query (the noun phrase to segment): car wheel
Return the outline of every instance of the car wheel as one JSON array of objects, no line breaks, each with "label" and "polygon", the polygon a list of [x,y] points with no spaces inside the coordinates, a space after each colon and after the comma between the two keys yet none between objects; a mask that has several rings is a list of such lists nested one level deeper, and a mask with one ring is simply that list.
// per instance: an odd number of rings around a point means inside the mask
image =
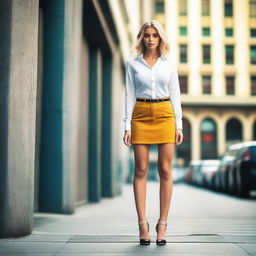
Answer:
[{"label": "car wheel", "polygon": [[243,197],[244,198],[249,196],[249,191],[243,183],[242,176],[240,169],[241,168],[237,168],[237,177],[236,181],[237,185],[237,194],[239,197]]}]

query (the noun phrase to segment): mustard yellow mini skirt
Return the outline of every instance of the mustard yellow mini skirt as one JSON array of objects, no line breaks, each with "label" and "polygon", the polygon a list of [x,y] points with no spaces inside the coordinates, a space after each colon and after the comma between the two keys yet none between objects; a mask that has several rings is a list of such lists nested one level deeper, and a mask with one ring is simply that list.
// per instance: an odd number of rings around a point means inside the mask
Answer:
[{"label": "mustard yellow mini skirt", "polygon": [[131,144],[152,144],[171,143],[175,143],[175,136],[176,130],[175,117],[172,105],[170,101],[150,102],[146,102],[136,101],[133,109],[131,123]]}]

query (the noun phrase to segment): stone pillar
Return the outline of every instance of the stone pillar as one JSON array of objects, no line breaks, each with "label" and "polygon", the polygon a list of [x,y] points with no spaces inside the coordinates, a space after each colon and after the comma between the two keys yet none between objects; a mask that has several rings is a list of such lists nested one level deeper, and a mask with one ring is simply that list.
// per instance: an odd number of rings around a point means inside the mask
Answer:
[{"label": "stone pillar", "polygon": [[246,119],[242,120],[242,128],[243,126],[242,133],[243,133],[242,136],[243,141],[250,141],[254,139],[252,137],[253,133],[253,123],[250,119],[249,117],[248,119]]},{"label": "stone pillar", "polygon": [[218,157],[223,155],[225,153],[226,149],[226,135],[225,126],[225,122],[223,118],[222,118],[218,121],[217,128],[217,149]]},{"label": "stone pillar", "polygon": [[0,237],[14,237],[28,234],[32,231],[33,213],[34,177],[35,137],[36,103],[37,73],[38,31],[38,16],[39,0],[33,0],[19,1],[15,0],[0,1],[0,36],[1,40],[0,47],[0,139],[0,231]]},{"label": "stone pillar", "polygon": [[195,116],[193,120],[192,129],[192,160],[200,160],[201,158],[201,148],[200,133],[201,135],[200,126],[200,120]]}]

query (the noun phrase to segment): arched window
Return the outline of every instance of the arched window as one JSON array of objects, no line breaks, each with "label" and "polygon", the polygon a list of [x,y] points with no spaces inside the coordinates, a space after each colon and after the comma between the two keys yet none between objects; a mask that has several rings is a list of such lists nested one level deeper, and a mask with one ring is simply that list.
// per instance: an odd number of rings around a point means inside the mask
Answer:
[{"label": "arched window", "polygon": [[229,144],[234,142],[234,143],[242,141],[242,126],[240,121],[236,118],[232,118],[228,120],[226,126],[226,142]]},{"label": "arched window", "polygon": [[201,135],[201,159],[213,159],[217,158],[217,139],[216,124],[214,120],[210,118],[205,118],[201,123],[200,129]]}]

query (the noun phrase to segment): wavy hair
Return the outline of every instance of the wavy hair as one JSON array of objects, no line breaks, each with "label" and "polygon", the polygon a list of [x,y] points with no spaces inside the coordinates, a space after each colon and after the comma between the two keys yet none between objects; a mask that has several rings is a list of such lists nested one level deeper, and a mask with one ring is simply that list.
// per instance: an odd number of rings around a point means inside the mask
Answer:
[{"label": "wavy hair", "polygon": [[143,39],[145,31],[147,28],[152,27],[156,29],[160,37],[160,40],[158,48],[161,55],[168,55],[170,51],[170,45],[167,39],[167,37],[162,25],[161,24],[161,23],[156,20],[151,20],[146,22],[145,22],[141,27],[136,37],[137,37],[137,40],[134,47],[137,53],[137,55],[139,55],[144,52],[146,48],[143,42]]}]

